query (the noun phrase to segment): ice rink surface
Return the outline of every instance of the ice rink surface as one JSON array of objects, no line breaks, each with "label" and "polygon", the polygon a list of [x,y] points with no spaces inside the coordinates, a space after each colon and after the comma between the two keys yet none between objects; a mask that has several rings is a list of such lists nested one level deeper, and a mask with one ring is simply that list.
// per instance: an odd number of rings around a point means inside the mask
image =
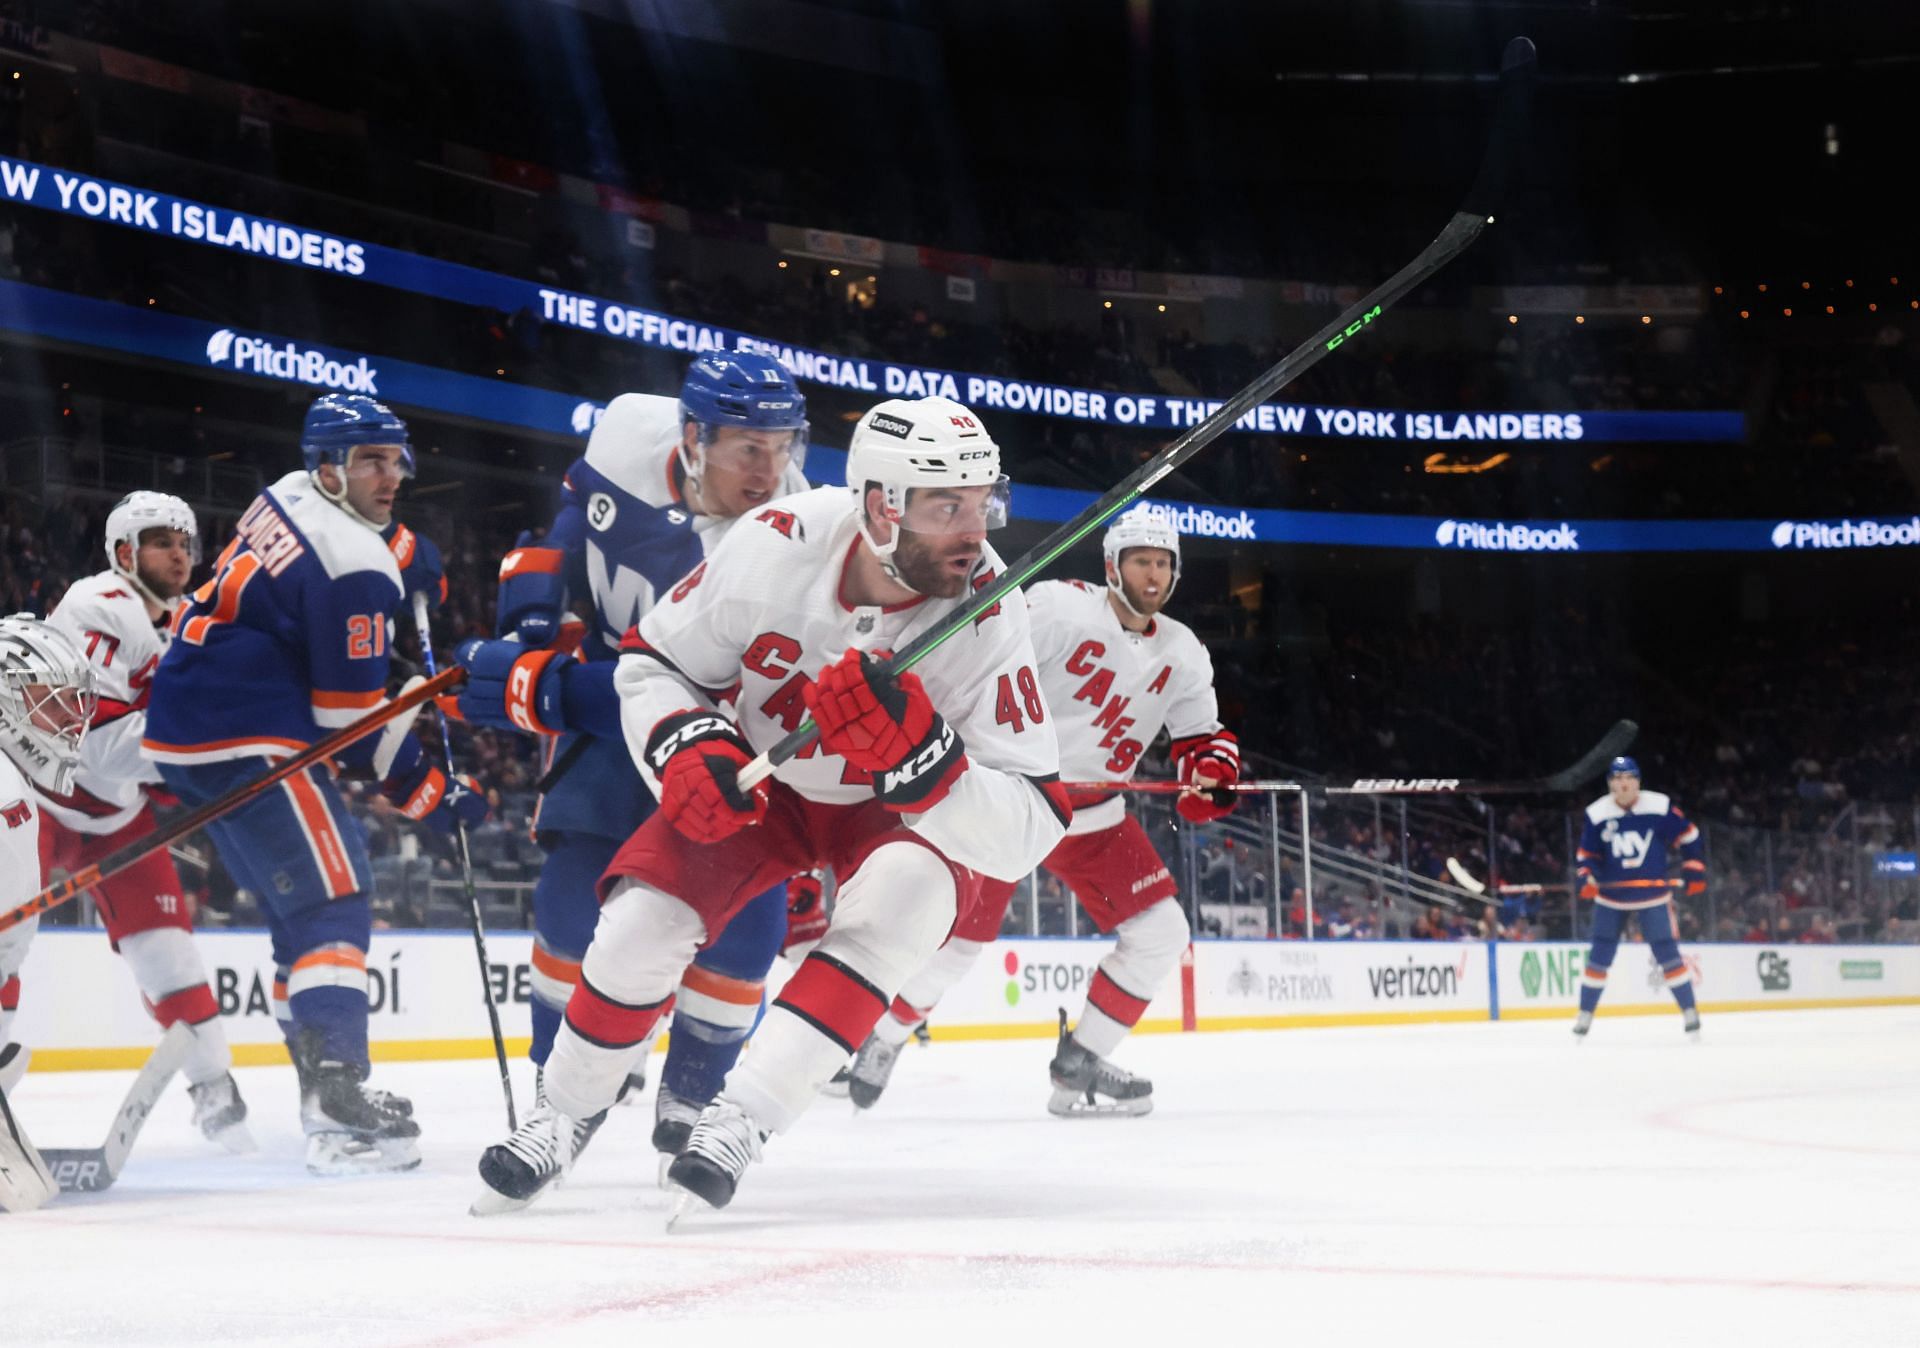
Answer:
[{"label": "ice rink surface", "polygon": [[[655,1187],[648,1106],[616,1111],[564,1187],[525,1214],[469,1218],[476,1153],[505,1130],[491,1063],[381,1064],[375,1082],[413,1095],[424,1131],[425,1165],[408,1175],[328,1182],[304,1174],[290,1067],[240,1071],[262,1153],[228,1159],[192,1133],[184,1087],[174,1083],[114,1190],[0,1222],[0,1343],[432,1345],[738,1342],[1132,1344],[1200,1334],[1224,1344],[1777,1344],[1920,1345],[1920,1007],[1709,1016],[1701,1045],[1685,1043],[1676,1017],[1601,1019],[1589,1044],[1575,1045],[1565,1021],[1141,1037],[1119,1059],[1155,1079],[1158,1110],[1147,1119],[1056,1120],[1044,1115],[1046,1042],[910,1045],[886,1098],[867,1116],[825,1099],[749,1173],[733,1206],[663,1233],[668,1198]],[[18,1093],[20,1115],[42,1145],[97,1144],[131,1073],[33,1074]]]}]

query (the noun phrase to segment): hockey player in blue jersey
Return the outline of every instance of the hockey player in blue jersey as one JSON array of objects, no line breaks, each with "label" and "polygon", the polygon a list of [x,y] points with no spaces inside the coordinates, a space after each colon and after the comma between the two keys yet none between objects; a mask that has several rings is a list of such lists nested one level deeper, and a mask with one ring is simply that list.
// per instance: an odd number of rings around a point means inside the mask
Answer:
[{"label": "hockey player in blue jersey", "polygon": [[1587,1035],[1619,943],[1627,913],[1634,914],[1682,1014],[1687,1035],[1697,1035],[1700,1024],[1690,972],[1680,952],[1673,896],[1683,885],[1688,896],[1699,896],[1707,885],[1700,831],[1663,793],[1642,791],[1640,767],[1631,757],[1615,757],[1608,767],[1608,795],[1588,805],[1577,857],[1581,896],[1596,901],[1593,933],[1581,987],[1574,1034]]},{"label": "hockey player in blue jersey", "polygon": [[[596,885],[615,853],[654,809],[624,740],[612,680],[622,637],[702,561],[733,521],[807,485],[800,471],[807,431],[805,399],[786,370],[771,358],[745,352],[704,355],[689,366],[678,398],[628,393],[613,400],[566,478],[560,511],[543,539],[526,534],[502,564],[497,627],[505,640],[469,642],[457,654],[471,677],[458,702],[467,722],[546,734],[546,787],[534,824],[547,855],[535,888],[531,1059],[544,1066],[599,917]],[[777,887],[749,904],[689,969],[679,991],[656,1107],[654,1145],[665,1155],[678,1154],[702,1108],[715,1095],[759,1016],[765,977],[787,934],[786,892]],[[589,624],[574,653],[563,630],[571,602],[590,602]],[[576,1154],[600,1121],[582,1123]],[[636,1083],[645,1072],[644,1050],[635,1060]]]},{"label": "hockey player in blue jersey", "polygon": [[[400,570],[381,534],[414,461],[403,421],[370,397],[327,394],[307,414],[300,444],[306,466],[268,487],[243,514],[210,579],[179,609],[170,646],[154,677],[144,747],[169,787],[187,806],[199,806],[262,774],[266,767],[365,715],[385,700],[393,614],[404,594]],[[316,765],[210,825],[208,830],[234,878],[258,897],[267,916],[276,961],[275,1008],[299,1074],[308,1168],[323,1175],[409,1168],[419,1163],[417,1125],[406,1100],[366,1088],[371,873],[364,842],[326,765]],[[425,757],[405,717],[348,749],[338,765],[370,770],[405,815],[441,828],[483,820],[486,802],[470,781],[451,781]]]}]

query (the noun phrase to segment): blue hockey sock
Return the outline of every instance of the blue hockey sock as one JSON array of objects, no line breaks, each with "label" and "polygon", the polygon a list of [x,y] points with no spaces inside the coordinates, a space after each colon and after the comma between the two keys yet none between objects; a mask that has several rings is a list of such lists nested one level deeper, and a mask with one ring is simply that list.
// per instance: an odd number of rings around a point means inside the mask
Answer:
[{"label": "blue hockey sock", "polygon": [[660,1079],[662,1087],[683,1099],[704,1105],[718,1095],[728,1073],[736,1063],[746,1043],[751,1028],[720,1026],[679,1011],[672,1020],[667,1054]]},{"label": "blue hockey sock", "polygon": [[529,1057],[537,1065],[545,1066],[564,1016],[564,1010],[552,1007],[536,995],[530,1002],[532,1033]]}]

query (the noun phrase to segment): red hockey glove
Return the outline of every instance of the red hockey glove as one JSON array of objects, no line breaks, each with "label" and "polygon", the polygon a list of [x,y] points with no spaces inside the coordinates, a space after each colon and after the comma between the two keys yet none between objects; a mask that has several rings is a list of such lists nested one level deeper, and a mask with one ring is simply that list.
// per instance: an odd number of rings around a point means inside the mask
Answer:
[{"label": "red hockey glove", "polygon": [[746,793],[737,783],[738,772],[753,760],[753,752],[732,721],[716,712],[688,710],[665,717],[654,727],[644,751],[648,762],[660,779],[660,809],[680,833],[697,843],[715,843],[764,818],[768,804],[765,783]]},{"label": "red hockey glove", "polygon": [[780,951],[782,955],[796,962],[804,957],[825,934],[829,922],[824,902],[822,881],[817,873],[808,872],[796,875],[787,881],[788,913],[788,929]]},{"label": "red hockey glove", "polygon": [[822,670],[805,693],[806,703],[820,731],[821,744],[827,751],[872,774],[876,796],[885,807],[902,812],[924,812],[944,797],[968,765],[963,742],[933,707],[919,678],[911,673],[890,675],[872,658],[850,648],[840,660]]},{"label": "red hockey glove", "polygon": [[[1188,785],[1200,778],[1208,778],[1216,787],[1238,781],[1240,764],[1237,739],[1230,731],[1222,731],[1175,740],[1172,745],[1172,758],[1178,780]],[[1176,808],[1183,818],[1196,823],[1212,822],[1232,812],[1239,800],[1236,793],[1212,789],[1180,794],[1176,801]]]}]

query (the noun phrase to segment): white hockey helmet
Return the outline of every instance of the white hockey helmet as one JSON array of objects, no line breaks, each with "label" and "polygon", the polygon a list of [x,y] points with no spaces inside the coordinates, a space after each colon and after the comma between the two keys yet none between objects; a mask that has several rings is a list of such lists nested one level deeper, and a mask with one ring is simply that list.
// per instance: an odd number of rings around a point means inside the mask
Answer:
[{"label": "white hockey helmet", "polygon": [[129,581],[149,600],[170,608],[179,601],[165,601],[152,594],[138,576],[136,563],[131,567],[123,567],[118,558],[118,546],[123,542],[129,545],[131,555],[137,555],[141,535],[149,529],[164,528],[181,531],[188,535],[191,559],[196,564],[201,560],[201,550],[196,517],[191,507],[181,498],[155,491],[137,490],[122,498],[108,514],[105,533],[105,549],[111,570]]},{"label": "white hockey helmet", "polygon": [[1171,554],[1172,578],[1166,590],[1169,601],[1181,575],[1181,552],[1177,529],[1162,513],[1150,506],[1140,505],[1119,517],[1107,529],[1102,544],[1107,584],[1123,605],[1134,612],[1119,581],[1119,565],[1125,550],[1142,547],[1163,549]]},{"label": "white hockey helmet", "polygon": [[70,793],[79,762],[81,745],[97,705],[93,671],[79,649],[65,633],[28,613],[0,618],[0,748],[33,783],[59,796]]},{"label": "white hockey helmet", "polygon": [[989,487],[983,515],[949,527],[999,528],[1006,523],[1010,495],[1007,477],[1001,472],[999,448],[969,409],[951,399],[936,397],[884,400],[864,414],[854,428],[847,453],[847,482],[860,505],[860,526],[870,546],[892,574],[889,560],[899,541],[898,528],[884,546],[875,538],[864,508],[866,485],[878,484],[884,491],[884,509],[890,521],[918,532],[941,532],[938,522],[908,519],[909,491],[930,488]]}]

